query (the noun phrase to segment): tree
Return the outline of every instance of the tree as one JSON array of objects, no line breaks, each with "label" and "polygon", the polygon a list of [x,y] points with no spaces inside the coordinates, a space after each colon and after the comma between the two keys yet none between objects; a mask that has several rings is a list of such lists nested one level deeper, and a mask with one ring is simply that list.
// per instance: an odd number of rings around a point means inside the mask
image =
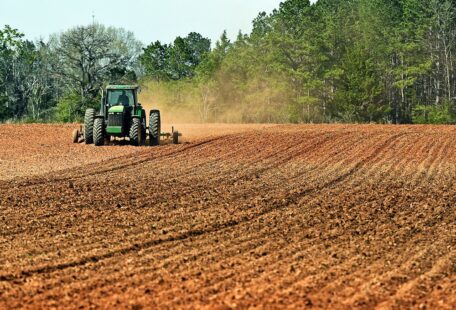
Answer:
[{"label": "tree", "polygon": [[159,41],[155,41],[157,42],[152,43],[145,48],[143,53],[140,57],[140,61],[144,68],[146,76],[153,79],[157,81],[164,81],[169,80],[170,64],[170,52],[171,50],[169,46],[165,44],[164,45]]},{"label": "tree", "polygon": [[16,75],[17,76],[14,64],[17,62],[23,43],[23,34],[7,25],[0,32],[0,106],[0,121],[13,116],[17,110],[22,110],[18,102],[20,98],[15,90]]},{"label": "tree", "polygon": [[211,44],[210,40],[197,33],[192,32],[186,38],[177,37],[172,44],[168,45],[157,41],[152,43],[143,50],[144,52],[140,58],[141,63],[145,69],[147,77],[156,80],[180,80],[194,77],[197,67],[211,51]]},{"label": "tree", "polygon": [[207,122],[214,114],[218,108],[217,105],[218,100],[217,95],[219,89],[215,76],[220,69],[222,63],[232,46],[225,30],[218,41],[216,42],[215,47],[201,62],[196,68],[195,85],[198,95],[200,99],[200,103],[198,107],[200,118],[203,122]]},{"label": "tree", "polygon": [[2,104],[0,119],[11,118],[19,118],[27,116],[34,120],[42,118],[42,113],[50,107],[55,102],[50,94],[51,89],[54,89],[55,84],[49,77],[45,67],[44,54],[41,47],[37,48],[34,43],[22,40],[23,35],[17,30],[7,26],[0,33],[0,43],[1,47],[0,56],[0,68],[1,74],[0,93]]},{"label": "tree", "polygon": [[51,70],[54,75],[62,79],[66,90],[71,93],[78,93],[80,97],[80,108],[76,113],[81,113],[86,107],[92,104],[98,97],[100,88],[107,82],[121,80],[127,76],[134,76],[130,73],[135,70],[142,46],[140,42],[136,40],[132,33],[120,28],[107,27],[96,23],[86,26],[80,26],[72,28],[63,33],[51,37],[49,45],[51,53],[54,57]]}]

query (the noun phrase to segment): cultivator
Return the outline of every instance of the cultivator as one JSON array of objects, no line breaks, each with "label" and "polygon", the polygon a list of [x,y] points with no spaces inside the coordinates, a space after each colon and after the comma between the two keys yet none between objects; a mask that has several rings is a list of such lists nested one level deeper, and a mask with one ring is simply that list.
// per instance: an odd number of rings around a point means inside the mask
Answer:
[{"label": "cultivator", "polygon": [[[179,132],[174,130],[173,126],[171,132],[162,132],[160,135],[161,139],[160,140],[159,145],[174,144],[180,144],[181,142],[182,133]],[[84,126],[80,124],[79,128],[74,130],[72,134],[73,139],[73,143],[85,143],[84,132]],[[147,146],[147,142],[146,140],[146,144]],[[150,141],[149,144],[150,146]]]},{"label": "cultivator", "polygon": [[114,140],[120,140],[128,141],[133,145],[138,146],[145,145],[147,141],[150,146],[158,146],[162,144],[179,144],[182,136],[183,135],[172,127],[172,132],[161,132],[161,119],[159,110],[150,110],[148,127],[146,124],[146,113],[137,99],[139,90],[139,86],[123,85],[115,85],[113,86],[108,86],[103,93],[103,97],[100,111],[97,115],[94,109],[87,109],[85,114],[84,125],[80,125],[79,129],[74,129],[72,138],[74,143],[79,143],[94,144],[97,146],[101,146]]}]

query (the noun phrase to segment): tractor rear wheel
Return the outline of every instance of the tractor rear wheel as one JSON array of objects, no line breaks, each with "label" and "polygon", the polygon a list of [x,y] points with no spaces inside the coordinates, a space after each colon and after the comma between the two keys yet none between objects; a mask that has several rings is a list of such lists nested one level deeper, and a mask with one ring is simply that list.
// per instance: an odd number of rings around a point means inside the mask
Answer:
[{"label": "tractor rear wheel", "polygon": [[104,134],[104,119],[102,118],[96,118],[94,122],[94,142],[95,146],[103,146],[105,141]]},{"label": "tractor rear wheel", "polygon": [[158,146],[160,142],[161,126],[160,111],[158,110],[153,110],[150,112],[149,123],[149,134],[150,146]]},{"label": "tractor rear wheel", "polygon": [[86,110],[84,120],[84,135],[85,143],[87,144],[91,144],[94,142],[93,135],[93,131],[95,115],[95,110],[90,108]]},{"label": "tractor rear wheel", "polygon": [[143,140],[142,135],[142,128],[141,122],[139,118],[135,118],[132,120],[132,124],[130,128],[130,132],[129,135],[130,139],[130,143],[135,146],[139,146],[141,145]]}]

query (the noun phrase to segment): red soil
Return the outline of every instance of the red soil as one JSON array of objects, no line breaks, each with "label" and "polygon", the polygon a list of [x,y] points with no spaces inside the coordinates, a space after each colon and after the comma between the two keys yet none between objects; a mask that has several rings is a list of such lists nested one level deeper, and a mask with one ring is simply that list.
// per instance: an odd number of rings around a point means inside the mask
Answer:
[{"label": "red soil", "polygon": [[96,147],[70,144],[72,126],[28,125],[1,125],[0,134],[0,308],[77,307],[112,308],[118,306],[130,308],[260,307],[357,308],[456,308],[456,128],[448,126],[361,126],[331,125],[285,126],[237,125],[179,125],[187,140],[183,145],[153,148],[121,146]]}]

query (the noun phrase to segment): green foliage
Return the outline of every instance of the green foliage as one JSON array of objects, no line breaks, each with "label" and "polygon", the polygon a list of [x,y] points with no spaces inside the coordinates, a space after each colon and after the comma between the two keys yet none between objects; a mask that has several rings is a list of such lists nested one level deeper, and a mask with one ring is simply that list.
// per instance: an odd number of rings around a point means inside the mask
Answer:
[{"label": "green foliage", "polygon": [[34,120],[43,119],[51,110],[59,121],[75,121],[85,108],[92,105],[98,106],[99,87],[108,83],[133,83],[139,79],[146,90],[147,100],[169,111],[203,122],[313,122],[438,123],[454,123],[456,110],[456,1],[449,0],[319,0],[314,3],[308,0],[285,0],[272,13],[260,12],[254,20],[251,34],[239,33],[237,39],[231,43],[225,31],[211,49],[211,41],[194,31],[185,37],[177,37],[170,45],[155,41],[143,49],[130,32],[96,24],[72,28],[46,42],[33,43],[25,41],[17,30],[7,26],[0,33],[0,95],[3,99],[0,108],[0,118],[20,119],[29,116]]},{"label": "green foliage", "polygon": [[25,35],[21,33],[18,30],[13,28],[8,25],[5,25],[4,29],[0,31],[0,51],[3,55],[2,56],[7,53],[10,54],[15,53],[13,52],[19,49],[20,49],[22,42],[22,37]]},{"label": "green foliage", "polygon": [[64,96],[57,104],[55,108],[55,114],[54,119],[58,122],[70,122],[81,121],[80,117],[78,117],[79,113],[77,112],[82,103],[81,98],[78,94],[74,93],[69,93]]},{"label": "green foliage", "polygon": [[[137,81],[135,69],[142,46],[140,42],[136,40],[133,34],[121,28],[106,27],[100,24],[94,23],[89,25],[74,27],[60,34],[52,36],[49,43],[48,50],[51,57],[50,64],[48,71],[54,76],[59,78],[61,89],[66,95],[58,102],[55,115],[59,121],[73,121],[81,117],[86,108],[97,102],[102,87],[109,83],[129,83]],[[80,99],[76,100],[76,94],[80,95]]]},{"label": "green foliage", "polygon": [[4,97],[0,97],[0,122],[4,121],[11,118],[13,115],[12,111],[10,109],[7,105],[7,99]]},{"label": "green foliage", "polygon": [[145,70],[146,75],[151,78],[158,81],[166,80],[170,79],[168,74],[170,63],[170,47],[167,45],[162,45],[160,41],[153,42],[144,49],[144,53],[140,56],[140,60]]},{"label": "green foliage", "polygon": [[436,101],[436,111],[427,111],[426,115],[434,114],[437,122],[448,122],[449,109],[445,108],[444,100],[454,106],[455,76],[452,65],[456,59],[455,3],[451,1],[391,0],[320,0],[313,4],[306,0],[288,0],[281,3],[279,8],[270,14],[262,12],[253,20],[253,29],[250,35],[240,34],[234,43],[221,39],[223,49],[218,44],[196,69],[195,88],[201,92],[201,103],[194,106],[209,105],[218,119],[224,121],[285,122],[352,122],[407,123],[427,120],[417,117],[417,111],[429,102]]},{"label": "green foliage", "polygon": [[214,76],[218,71],[223,61],[230,49],[232,45],[230,41],[227,36],[227,32],[225,30],[221,37],[216,43],[215,47],[210,53],[206,53],[204,59],[203,57],[201,61],[196,68],[196,74],[198,78],[202,82],[206,82],[214,77]]},{"label": "green foliage", "polygon": [[413,115],[413,122],[419,124],[456,124],[456,115],[452,109],[450,104],[446,103],[438,106],[433,105],[429,106],[423,105],[418,105],[414,108]]},{"label": "green foliage", "polygon": [[140,61],[144,68],[147,77],[159,81],[180,80],[193,77],[198,66],[204,59],[210,51],[210,40],[197,33],[193,32],[184,38],[178,36],[172,45],[167,45],[157,41],[144,48],[144,53],[140,56]]},{"label": "green foliage", "polygon": [[115,67],[110,70],[109,75],[109,84],[113,85],[122,84],[128,85],[135,84],[138,82],[138,78],[136,72],[133,70],[129,69],[125,67],[119,66],[120,67]]},{"label": "green foliage", "polygon": [[100,107],[100,102],[101,102],[99,97],[92,99],[85,98],[81,98],[80,94],[73,92],[69,92],[62,97],[58,102],[54,110],[54,114],[53,119],[58,122],[82,122],[84,113],[87,108],[95,108],[97,111]]}]

